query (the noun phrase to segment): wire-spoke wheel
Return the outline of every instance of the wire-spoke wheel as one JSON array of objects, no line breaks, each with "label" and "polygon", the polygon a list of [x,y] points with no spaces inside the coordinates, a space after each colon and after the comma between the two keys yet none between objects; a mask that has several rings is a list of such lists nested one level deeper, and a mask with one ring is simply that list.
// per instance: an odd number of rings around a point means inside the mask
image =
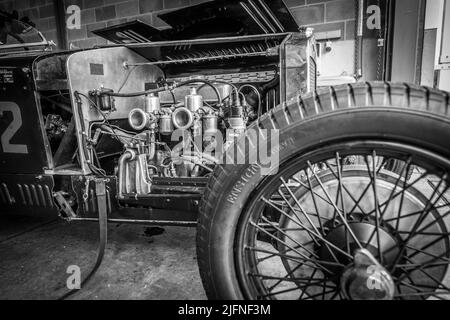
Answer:
[{"label": "wire-spoke wheel", "polygon": [[[218,165],[211,177],[200,207],[197,240],[197,252],[199,267],[206,293],[210,299],[298,299],[323,300],[362,299],[366,300],[385,299],[411,300],[450,299],[450,206],[449,179],[450,169],[450,99],[448,93],[404,84],[376,83],[361,83],[328,88],[294,99],[265,115],[247,130],[276,129],[279,133],[279,143],[274,149],[279,155],[279,161],[263,174],[259,164]],[[258,146],[258,134],[246,134],[239,141],[249,140],[248,146]],[[254,148],[237,147],[239,159],[247,159]]]},{"label": "wire-spoke wheel", "polygon": [[[447,276],[450,250],[448,227],[450,211],[447,174],[436,169],[439,158],[415,148],[409,150],[404,146],[365,141],[360,143],[352,142],[352,151],[345,153],[347,146],[339,144],[292,160],[285,164],[278,174],[266,180],[262,188],[253,193],[244,210],[236,242],[236,259],[239,279],[248,297],[283,299],[407,299],[450,298]],[[399,175],[385,169],[385,163],[377,164],[376,156],[405,162],[403,173]],[[356,156],[364,158],[364,165],[346,165],[346,158]],[[365,252],[372,260],[360,262],[355,260],[355,254]],[[410,166],[416,167],[412,177],[408,180]],[[320,162],[322,170],[315,169]],[[419,163],[415,159],[428,159]]]}]

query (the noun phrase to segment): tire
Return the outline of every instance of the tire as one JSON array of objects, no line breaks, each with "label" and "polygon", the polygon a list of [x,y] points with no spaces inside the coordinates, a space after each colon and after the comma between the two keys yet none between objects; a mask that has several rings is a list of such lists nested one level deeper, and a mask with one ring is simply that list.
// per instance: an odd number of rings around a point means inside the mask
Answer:
[{"label": "tire", "polygon": [[[283,104],[262,117],[258,123],[254,124],[249,128],[278,129],[280,137],[280,167],[289,160],[315,151],[334,143],[350,142],[357,139],[372,139],[416,146],[438,155],[447,162],[450,157],[450,106],[448,93],[428,88],[405,84],[376,82],[352,84],[321,89]],[[237,274],[236,253],[239,249],[237,230],[241,227],[243,212],[253,192],[264,183],[265,177],[252,170],[250,165],[219,165],[215,170],[209,182],[200,207],[197,235],[197,252],[199,268],[203,284],[208,298],[215,300],[257,299],[257,297],[247,295]],[[239,193],[230,201],[229,194],[238,186]],[[246,177],[245,184],[241,184],[243,175]]]}]

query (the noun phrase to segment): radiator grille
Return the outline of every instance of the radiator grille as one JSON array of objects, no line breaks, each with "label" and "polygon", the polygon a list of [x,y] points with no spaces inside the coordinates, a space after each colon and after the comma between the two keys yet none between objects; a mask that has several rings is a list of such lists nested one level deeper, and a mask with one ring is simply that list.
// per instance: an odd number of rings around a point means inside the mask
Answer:
[{"label": "radiator grille", "polygon": [[206,80],[211,82],[218,81],[222,81],[234,83],[241,83],[264,82],[268,82],[274,79],[276,75],[276,71],[262,71],[260,72],[251,72],[241,73],[227,74],[209,75],[194,77],[172,78],[167,79],[169,82],[174,81],[178,82],[182,82],[195,79],[199,79]]},{"label": "radiator grille", "polygon": [[33,184],[17,184],[18,195],[19,197],[18,201],[21,205],[35,207],[45,207],[52,208],[53,204],[52,195],[48,186],[47,185]]},{"label": "radiator grille", "polygon": [[2,204],[7,205],[13,205],[15,201],[13,197],[11,195],[10,191],[8,187],[5,183],[1,183],[0,186],[0,200]]},{"label": "radiator grille", "polygon": [[211,49],[193,50],[190,45],[179,45],[174,47],[169,54],[165,56],[166,60],[175,64],[192,62],[193,63],[197,62],[198,59],[222,60],[226,58],[238,57],[241,55],[261,54],[263,56],[274,56],[278,55],[280,42],[279,40],[270,40],[266,39],[265,41],[261,41],[250,43],[246,45],[236,45],[228,47],[217,48]]}]

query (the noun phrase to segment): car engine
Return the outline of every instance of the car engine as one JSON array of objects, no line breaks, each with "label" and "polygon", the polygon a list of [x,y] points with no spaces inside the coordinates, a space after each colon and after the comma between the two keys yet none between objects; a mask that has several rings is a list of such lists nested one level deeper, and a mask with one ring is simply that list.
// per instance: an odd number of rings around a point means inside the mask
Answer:
[{"label": "car engine", "polygon": [[[54,162],[47,170],[57,175],[78,174],[104,177],[110,180],[119,201],[120,205],[133,205],[139,199],[161,201],[173,194],[194,198],[200,196],[210,175],[233,143],[254,121],[263,121],[264,115],[277,106],[314,89],[316,85],[315,43],[310,33],[305,32],[293,34],[273,34],[162,43],[151,43],[104,47],[97,50],[77,52],[69,56],[56,54],[37,60],[35,73],[40,89],[44,115],[48,120],[46,131]],[[62,184],[75,184],[76,195],[80,200],[89,198],[89,180],[79,184],[73,180]],[[147,207],[166,207],[160,203],[148,202]],[[86,205],[81,208],[86,212],[93,211]],[[193,212],[198,202],[192,199]]]},{"label": "car engine", "polygon": [[[243,91],[248,88],[253,94],[260,95],[258,89],[252,85],[238,86],[226,83],[214,83],[203,80],[196,79],[177,84],[168,84],[142,97],[139,104],[128,113],[128,125],[133,132],[117,127],[110,126],[106,123],[96,126],[95,133],[91,140],[95,144],[100,134],[110,135],[122,143],[125,149],[118,162],[117,169],[120,193],[142,195],[150,193],[153,177],[175,178],[204,177],[211,173],[218,162],[222,150],[231,144],[233,140],[243,132],[259,106],[249,104]],[[91,99],[103,113],[114,112],[114,99],[111,92],[103,89],[89,92]],[[167,97],[173,101],[166,101]]]}]

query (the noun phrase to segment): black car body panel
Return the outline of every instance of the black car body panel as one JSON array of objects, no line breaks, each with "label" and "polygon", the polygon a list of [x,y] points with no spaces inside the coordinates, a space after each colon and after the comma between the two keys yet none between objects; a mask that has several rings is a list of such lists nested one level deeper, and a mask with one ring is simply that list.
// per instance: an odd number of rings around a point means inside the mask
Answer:
[{"label": "black car body panel", "polygon": [[19,58],[0,59],[0,73],[2,76],[0,79],[0,110],[2,113],[0,121],[1,147],[0,173],[16,174],[20,173],[33,174],[43,174],[45,169],[51,167],[51,159],[46,151],[48,147],[45,140],[45,134],[42,127],[42,120],[39,102],[36,95],[32,70],[33,66],[34,57],[17,57]]}]

